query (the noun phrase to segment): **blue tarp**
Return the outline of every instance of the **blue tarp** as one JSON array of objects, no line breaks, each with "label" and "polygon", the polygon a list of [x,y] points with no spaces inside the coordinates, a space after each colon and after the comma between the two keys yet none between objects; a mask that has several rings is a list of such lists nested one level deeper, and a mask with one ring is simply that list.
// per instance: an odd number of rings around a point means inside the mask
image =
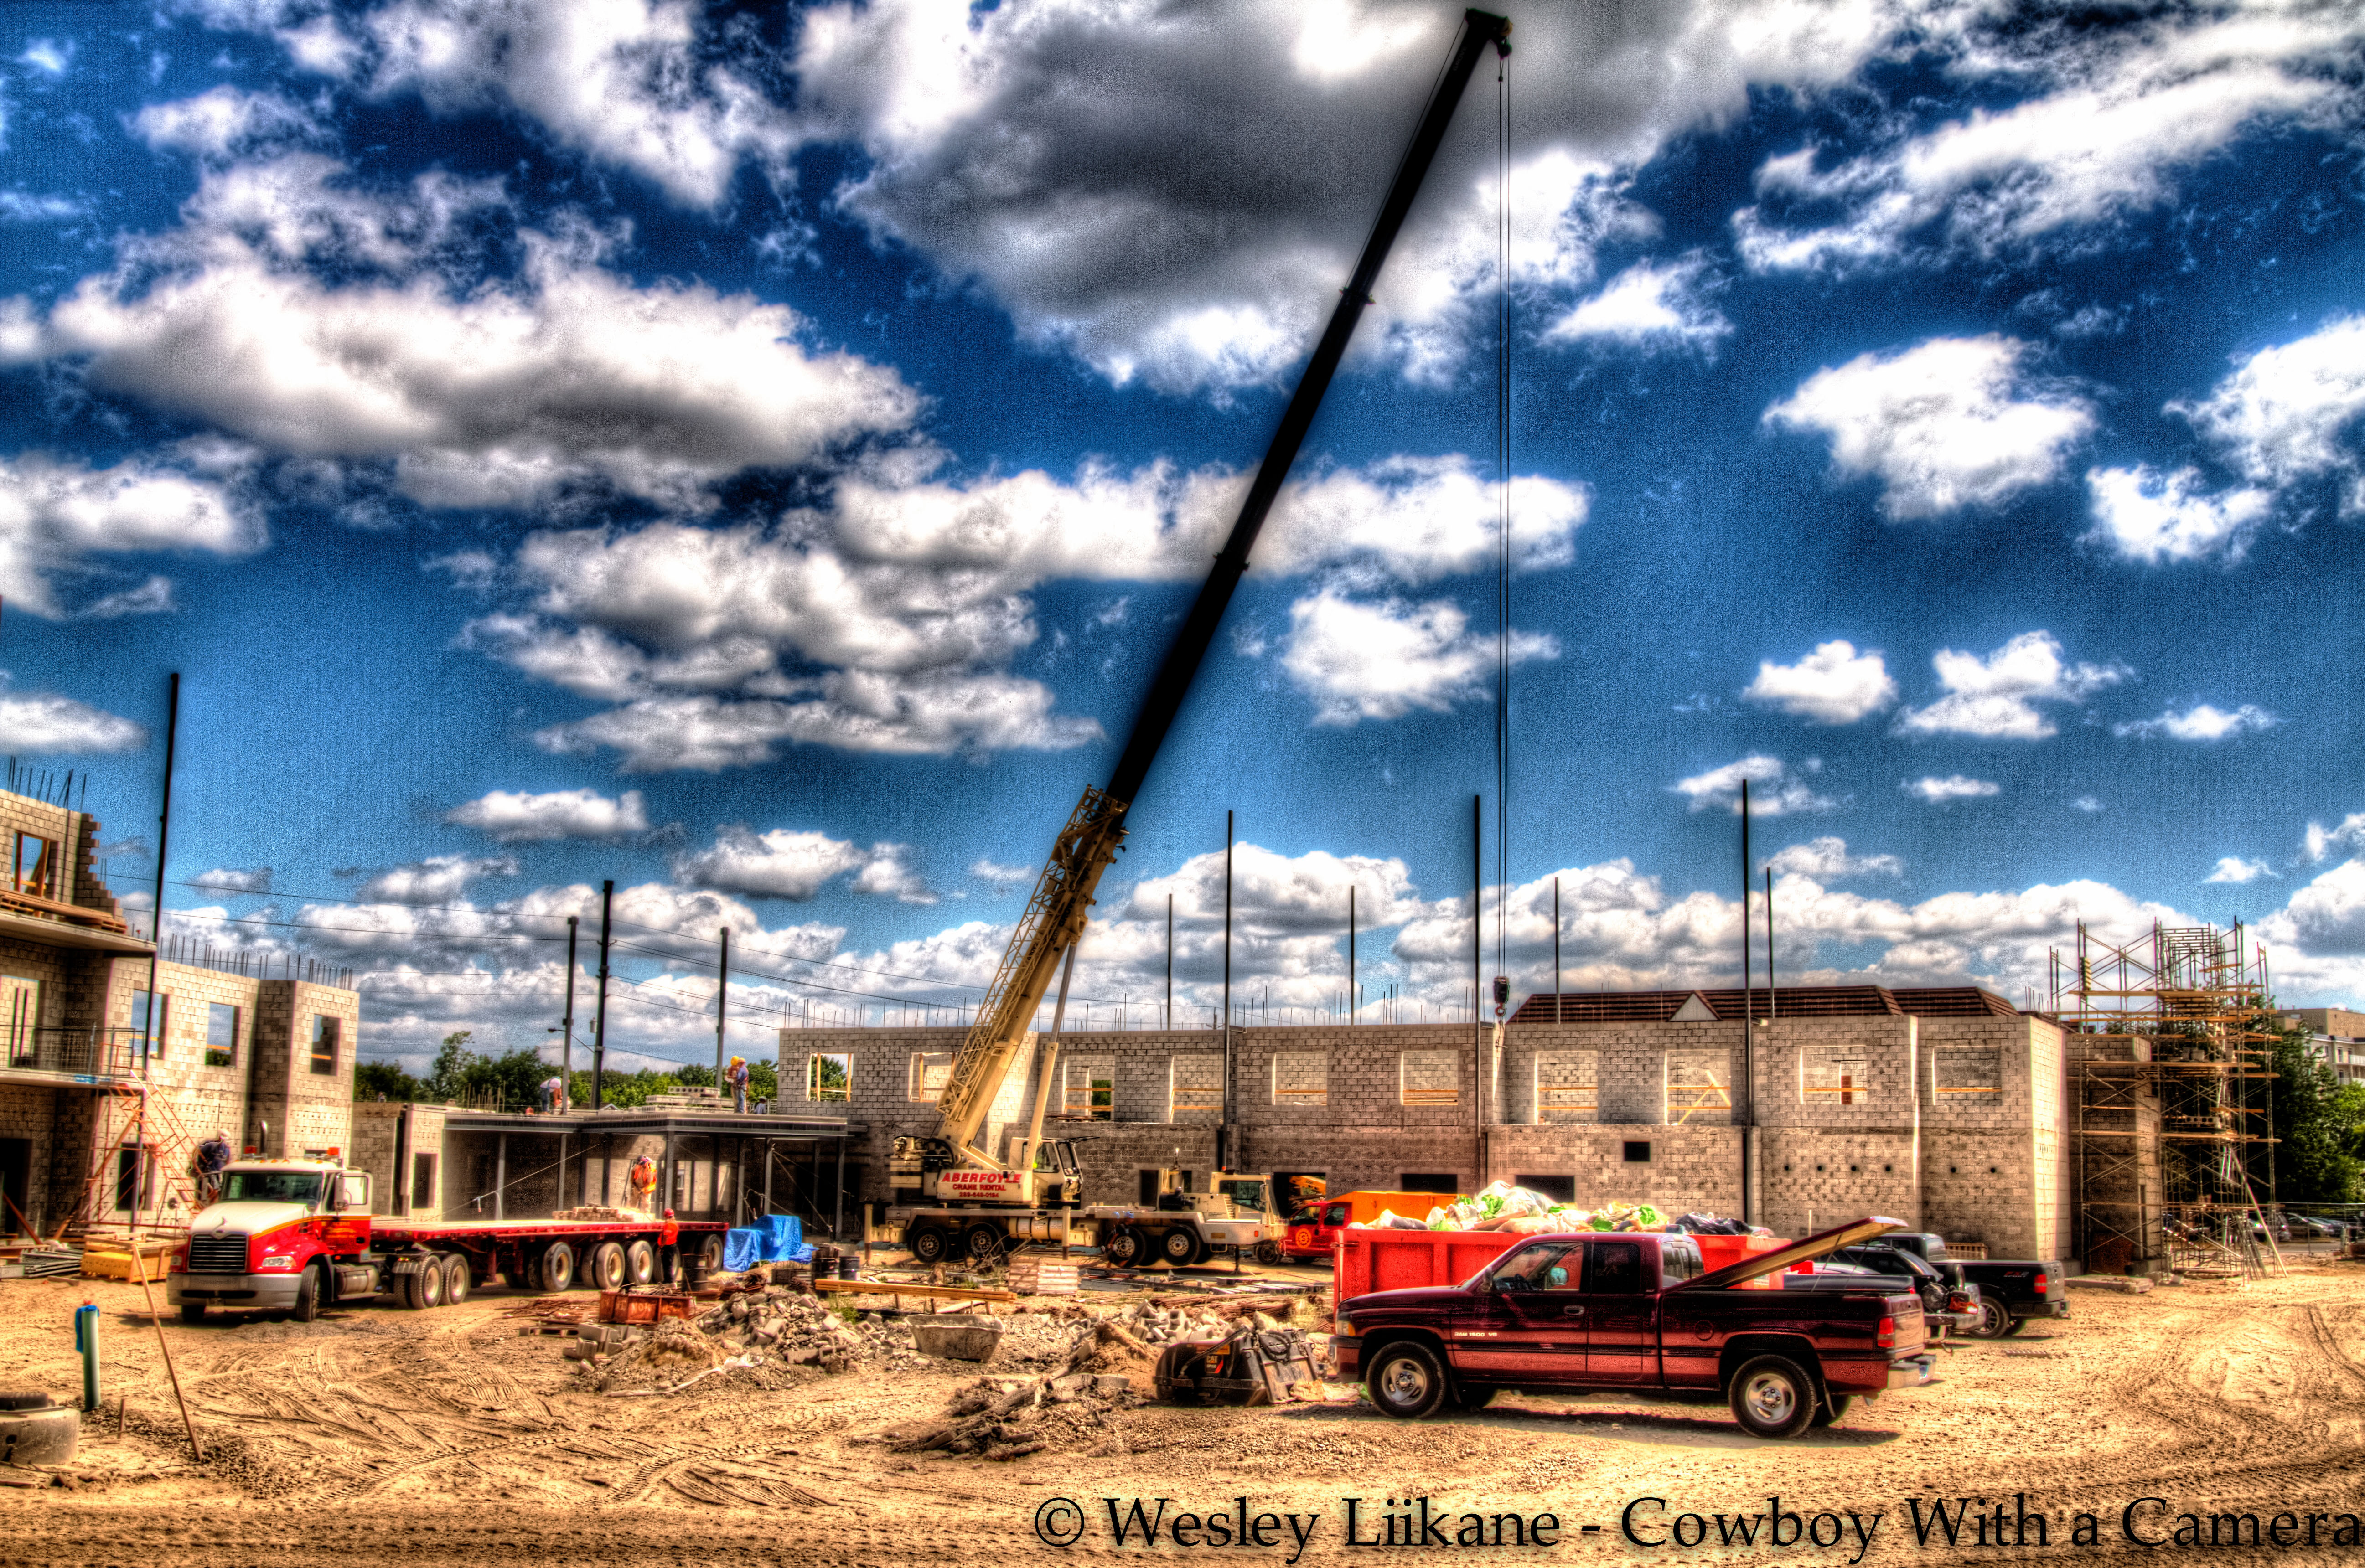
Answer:
[{"label": "blue tarp", "polygon": [[737,1272],[766,1261],[811,1261],[812,1249],[802,1243],[801,1220],[795,1215],[764,1215],[757,1226],[730,1228],[724,1236],[723,1269]]}]

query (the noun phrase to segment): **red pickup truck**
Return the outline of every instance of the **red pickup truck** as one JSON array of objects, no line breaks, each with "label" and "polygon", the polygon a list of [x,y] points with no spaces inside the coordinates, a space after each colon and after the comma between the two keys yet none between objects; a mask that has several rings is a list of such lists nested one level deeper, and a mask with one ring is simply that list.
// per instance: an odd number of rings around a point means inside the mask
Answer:
[{"label": "red pickup truck", "polygon": [[1335,1343],[1340,1379],[1363,1378],[1371,1403],[1389,1417],[1420,1419],[1452,1406],[1474,1408],[1502,1389],[1724,1394],[1738,1423],[1756,1436],[1782,1439],[1840,1418],[1854,1399],[1932,1382],[1922,1299],[1870,1276],[1865,1293],[1808,1293],[1735,1289],[1743,1282],[1905,1226],[1900,1221],[1870,1217],[1708,1271],[1696,1241],[1685,1235],[1580,1233],[1535,1237],[1515,1246],[1461,1285],[1369,1293],[1339,1304]]}]

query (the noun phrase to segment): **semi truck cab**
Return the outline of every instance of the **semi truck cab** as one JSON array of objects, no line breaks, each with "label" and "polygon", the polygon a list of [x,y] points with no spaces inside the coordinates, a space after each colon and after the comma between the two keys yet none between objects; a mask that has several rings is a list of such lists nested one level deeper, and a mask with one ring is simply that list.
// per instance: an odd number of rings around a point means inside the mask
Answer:
[{"label": "semi truck cab", "polygon": [[[327,1159],[243,1159],[226,1168],[219,1198],[193,1217],[189,1237],[173,1254],[165,1283],[167,1301],[188,1317],[199,1317],[212,1305],[242,1311],[306,1313],[305,1292],[315,1293],[309,1305],[317,1310],[319,1272],[312,1267],[318,1259],[357,1259],[369,1251],[371,1241],[371,1176]],[[376,1291],[375,1271],[364,1265],[352,1271],[372,1276],[352,1282],[359,1294]]]}]

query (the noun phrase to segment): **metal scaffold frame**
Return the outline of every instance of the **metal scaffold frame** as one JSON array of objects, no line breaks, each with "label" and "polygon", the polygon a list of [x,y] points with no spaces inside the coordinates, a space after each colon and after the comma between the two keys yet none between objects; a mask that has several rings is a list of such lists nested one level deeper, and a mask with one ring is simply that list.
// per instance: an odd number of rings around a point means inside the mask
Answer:
[{"label": "metal scaffold frame", "polygon": [[2135,942],[2115,946],[2096,936],[2079,923],[2074,954],[2050,953],[2051,1012],[2068,1031],[2073,1077],[2075,1205],[2079,1254],[2090,1269],[2164,1265],[2184,1271],[2255,1274],[2280,1264],[2265,1218],[2276,1180],[2267,1091],[2276,1032],[2264,949],[2253,949],[2243,926],[2166,928],[2158,924]]}]

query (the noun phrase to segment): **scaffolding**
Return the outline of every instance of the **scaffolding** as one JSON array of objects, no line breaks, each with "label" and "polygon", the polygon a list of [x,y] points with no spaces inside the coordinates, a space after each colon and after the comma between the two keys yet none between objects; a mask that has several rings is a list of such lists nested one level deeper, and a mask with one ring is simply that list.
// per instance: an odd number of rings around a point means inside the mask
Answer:
[{"label": "scaffolding", "polygon": [[2157,1270],[2252,1277],[2280,1265],[2266,1221],[2274,1189],[2274,1149],[2267,1092],[2276,1033],[2264,950],[2253,947],[2243,926],[2160,927],[2124,946],[2102,941],[2080,922],[2074,954],[2050,953],[2051,1013],[2065,1028],[2073,1081],[2075,1213],[2078,1254],[2092,1272]]}]

